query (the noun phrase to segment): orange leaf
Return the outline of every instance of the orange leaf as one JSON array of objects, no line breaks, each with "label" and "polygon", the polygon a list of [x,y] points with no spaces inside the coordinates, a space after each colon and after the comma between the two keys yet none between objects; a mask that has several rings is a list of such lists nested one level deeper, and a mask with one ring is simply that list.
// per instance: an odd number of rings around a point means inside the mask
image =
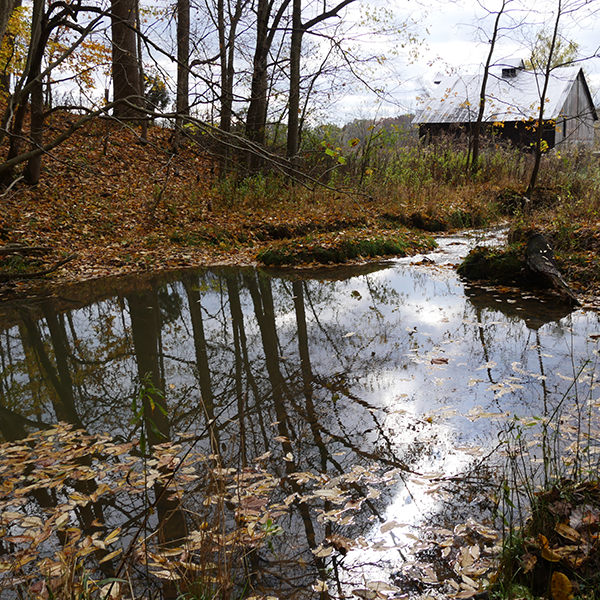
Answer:
[{"label": "orange leaf", "polygon": [[543,547],[541,553],[543,558],[551,562],[558,562],[561,560],[561,556],[558,554],[553,550],[547,547]]}]

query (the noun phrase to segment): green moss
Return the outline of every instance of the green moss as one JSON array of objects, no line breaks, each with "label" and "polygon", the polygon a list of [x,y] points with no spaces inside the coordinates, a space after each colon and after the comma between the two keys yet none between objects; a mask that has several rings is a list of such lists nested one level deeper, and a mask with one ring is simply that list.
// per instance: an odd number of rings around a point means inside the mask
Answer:
[{"label": "green moss", "polygon": [[295,241],[268,248],[260,252],[257,257],[263,264],[274,266],[303,264],[316,262],[321,264],[340,263],[359,257],[371,258],[379,256],[404,256],[411,251],[434,247],[435,243],[431,239],[422,238],[418,240],[412,240],[408,238],[391,238],[378,237],[374,238],[333,240],[301,241]]},{"label": "green moss", "polygon": [[480,280],[501,285],[523,284],[522,265],[523,248],[519,245],[513,245],[506,248],[491,248],[478,246],[471,251],[459,266],[457,271],[460,276],[470,280]]},{"label": "green moss", "polygon": [[486,219],[484,215],[474,212],[469,212],[464,210],[458,209],[449,214],[448,220],[451,227],[456,229],[460,229],[474,227],[481,227],[486,225]]},{"label": "green moss", "polygon": [[169,238],[170,242],[181,246],[190,247],[229,247],[235,241],[228,232],[223,229],[217,228],[208,228],[193,229],[187,230],[175,229],[170,233]]}]

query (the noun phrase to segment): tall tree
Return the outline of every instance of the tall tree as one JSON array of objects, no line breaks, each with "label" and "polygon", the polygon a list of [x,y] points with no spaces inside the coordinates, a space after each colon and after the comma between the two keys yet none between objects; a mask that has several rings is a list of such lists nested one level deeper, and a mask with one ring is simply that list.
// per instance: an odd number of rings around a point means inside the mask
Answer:
[{"label": "tall tree", "polygon": [[339,15],[340,11],[356,0],[344,0],[331,9],[320,14],[306,22],[302,24],[302,0],[293,0],[292,17],[292,27],[290,51],[290,75],[288,125],[287,140],[287,156],[292,159],[297,153],[299,148],[300,136],[299,118],[300,108],[300,86],[301,82],[300,69],[302,50],[302,40],[305,33],[318,24],[328,19]]},{"label": "tall tree", "polygon": [[15,7],[21,6],[21,0],[3,0],[0,4],[0,45],[5,34],[9,19]]},{"label": "tall tree", "polygon": [[508,3],[511,0],[502,0],[502,3],[495,17],[493,30],[489,40],[490,45],[483,72],[479,98],[478,111],[477,118],[473,127],[472,138],[471,173],[476,175],[478,168],[479,155],[480,145],[480,133],[485,111],[486,99],[486,89],[491,65],[500,27],[500,21]]},{"label": "tall tree", "polygon": [[527,68],[537,71],[543,71],[549,63],[551,68],[555,68],[569,65],[576,61],[579,55],[579,44],[574,41],[564,38],[558,33],[554,41],[554,47],[551,52],[552,42],[554,37],[552,32],[549,33],[546,29],[542,29],[536,34],[536,38],[529,57],[525,63]]},{"label": "tall tree", "polygon": [[[220,80],[220,114],[219,129],[227,134],[231,132],[233,112],[233,102],[234,96],[233,92],[235,69],[236,37],[240,21],[248,4],[248,0],[226,0],[217,0],[217,25],[219,45]],[[230,152],[228,144],[224,143],[220,151],[220,159],[219,172],[221,177],[229,171]]]},{"label": "tall tree", "polygon": [[0,89],[4,89],[5,93],[10,91],[10,73],[8,69],[8,60],[5,60],[5,57],[12,59],[14,58],[14,33],[9,28],[9,22],[14,9],[21,6],[21,0],[5,0],[0,7],[0,44],[2,60],[0,78]]},{"label": "tall tree", "polygon": [[551,73],[555,69],[582,59],[577,57],[578,49],[576,44],[564,40],[559,32],[564,20],[568,19],[572,24],[577,25],[579,20],[588,18],[598,12],[594,0],[557,0],[553,14],[552,29],[548,33],[544,30],[538,34],[533,49],[530,60],[540,70],[540,102],[538,116],[536,120],[536,137],[534,147],[534,164],[525,196],[527,199],[531,199],[538,178],[542,155],[545,149],[543,143],[544,121],[544,113]]},{"label": "tall tree", "polygon": [[178,151],[184,117],[189,114],[189,78],[190,68],[189,64],[190,46],[190,0],[177,0],[177,69],[176,92],[176,116],[174,142],[174,151]]},{"label": "tall tree", "polygon": [[[256,30],[250,98],[246,122],[246,135],[254,143],[264,145],[266,138],[266,127],[268,108],[268,94],[269,84],[268,59],[272,44],[282,19],[289,5],[292,0],[283,0],[275,12],[275,0],[257,0],[256,9],[256,20],[255,24]],[[261,167],[261,161],[256,153],[251,153],[250,170],[255,170]]]},{"label": "tall tree", "polygon": [[125,102],[136,105],[140,105],[140,82],[137,49],[136,20],[137,0],[111,0],[112,55],[113,99],[116,103],[113,113],[115,117],[123,119],[132,118],[139,114],[136,109]]},{"label": "tall tree", "polygon": [[[42,141],[43,121],[43,96],[41,74],[41,67],[45,48],[51,29],[45,9],[44,0],[34,0],[32,12],[32,19],[30,43],[26,64],[23,75],[24,82],[18,88],[9,100],[9,110],[14,110],[14,116],[10,130],[10,145],[7,157],[7,162],[19,155],[21,149],[22,129],[27,109],[31,106],[31,119],[32,141],[34,145],[40,145]],[[26,172],[26,178],[30,184],[38,184],[41,156],[30,159]],[[2,183],[8,183],[13,178],[12,169],[2,175]],[[30,96],[32,101],[29,106]],[[8,124],[6,117],[4,122]]]},{"label": "tall tree", "polygon": [[550,74],[552,70],[552,61],[558,35],[558,30],[560,19],[563,0],[559,0],[557,10],[554,29],[548,51],[547,62],[544,70],[543,81],[543,85],[540,96],[540,104],[536,128],[536,135],[534,151],[535,160],[527,190],[524,196],[530,201],[537,181],[541,161],[543,132],[544,126],[544,115],[545,101],[550,78]]}]

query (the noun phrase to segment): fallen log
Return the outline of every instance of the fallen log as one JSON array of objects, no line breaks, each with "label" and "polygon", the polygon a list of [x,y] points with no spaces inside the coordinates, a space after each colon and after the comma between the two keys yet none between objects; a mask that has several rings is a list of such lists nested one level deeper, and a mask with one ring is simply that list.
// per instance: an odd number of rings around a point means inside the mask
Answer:
[{"label": "fallen log", "polygon": [[552,247],[541,233],[536,233],[531,236],[528,241],[525,253],[525,257],[526,271],[535,278],[537,278],[548,286],[554,288],[558,293],[562,297],[573,306],[580,306],[580,303],[576,296],[564,279],[556,264]]}]

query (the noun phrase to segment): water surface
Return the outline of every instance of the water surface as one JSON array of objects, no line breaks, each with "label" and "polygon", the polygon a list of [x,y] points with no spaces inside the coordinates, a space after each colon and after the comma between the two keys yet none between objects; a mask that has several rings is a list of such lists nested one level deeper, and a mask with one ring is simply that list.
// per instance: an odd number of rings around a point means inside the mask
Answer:
[{"label": "water surface", "polygon": [[[333,497],[318,494],[304,503],[293,502],[274,547],[260,559],[268,566],[254,583],[259,591],[280,597],[298,597],[324,593],[315,581],[328,573],[332,595],[355,590],[361,596],[417,594],[416,580],[422,580],[421,591],[453,592],[443,578],[461,580],[458,573],[428,572],[416,541],[427,525],[453,529],[471,519],[471,530],[492,525],[489,479],[483,478],[471,489],[451,484],[498,447],[500,433],[512,417],[543,416],[566,394],[573,394],[574,376],[585,401],[594,401],[598,314],[569,308],[552,298],[466,286],[452,268],[477,240],[469,236],[440,239],[440,250],[430,255],[367,265],[302,271],[285,271],[223,268],[107,280],[62,288],[57,295],[35,303],[6,305],[0,315],[2,375],[0,394],[0,432],[5,440],[14,440],[63,420],[92,434],[107,432],[123,442],[140,437],[132,421],[132,405],[142,382],[163,393],[166,415],[155,417],[163,439],[178,440],[181,433],[196,436],[197,447],[230,465],[251,465],[260,456],[262,465],[281,479],[281,496],[302,495],[302,482],[293,473],[321,475],[323,484],[342,476],[340,488],[364,499],[360,510],[341,510]],[[368,584],[375,579],[392,585],[386,589]],[[380,491],[374,492],[367,474],[372,473]]]}]

